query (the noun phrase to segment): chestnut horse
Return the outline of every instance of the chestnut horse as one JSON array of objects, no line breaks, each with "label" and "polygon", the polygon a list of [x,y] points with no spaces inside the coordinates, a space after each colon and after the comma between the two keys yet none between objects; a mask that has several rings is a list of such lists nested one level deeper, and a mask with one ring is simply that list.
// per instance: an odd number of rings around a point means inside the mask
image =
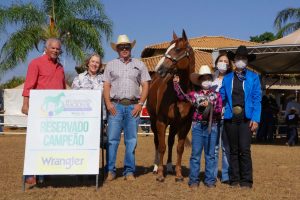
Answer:
[{"label": "chestnut horse", "polygon": [[195,61],[194,52],[188,41],[184,29],[182,33],[182,38],[178,38],[174,32],[173,35],[173,39],[163,58],[159,62],[156,68],[156,72],[153,76],[150,85],[147,103],[147,108],[150,116],[151,126],[154,136],[154,141],[156,150],[154,171],[157,171],[157,176],[156,180],[162,182],[164,181],[163,159],[166,148],[165,139],[165,131],[170,124],[168,142],[168,153],[167,168],[172,170],[172,148],[174,143],[175,135],[178,134],[177,157],[177,161],[175,169],[176,173],[175,181],[183,181],[183,178],[181,170],[181,161],[186,137],[191,127],[192,117],[191,103],[183,101],[178,101],[178,99],[173,86],[173,75],[176,74],[180,77],[180,83],[182,90],[186,93],[191,89],[192,85],[189,79],[190,74],[194,72],[195,66]]}]

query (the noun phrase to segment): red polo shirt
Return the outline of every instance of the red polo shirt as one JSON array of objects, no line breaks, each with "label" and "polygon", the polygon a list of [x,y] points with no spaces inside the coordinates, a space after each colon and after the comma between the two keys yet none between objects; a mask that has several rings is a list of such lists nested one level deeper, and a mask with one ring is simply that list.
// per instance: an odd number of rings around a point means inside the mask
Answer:
[{"label": "red polo shirt", "polygon": [[66,88],[64,71],[63,66],[58,62],[53,62],[52,58],[51,60],[48,55],[44,55],[42,56],[37,58],[31,61],[28,67],[28,69],[22,95],[25,97],[29,97],[29,93],[30,89],[64,89]]}]

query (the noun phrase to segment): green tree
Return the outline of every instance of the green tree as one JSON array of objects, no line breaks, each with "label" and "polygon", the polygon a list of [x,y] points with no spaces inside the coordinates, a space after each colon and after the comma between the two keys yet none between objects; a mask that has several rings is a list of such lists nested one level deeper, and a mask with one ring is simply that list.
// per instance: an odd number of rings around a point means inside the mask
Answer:
[{"label": "green tree", "polygon": [[4,83],[0,85],[0,89],[9,89],[14,88],[24,83],[25,79],[25,77],[13,77],[13,78]]},{"label": "green tree", "polygon": [[290,33],[295,31],[300,28],[300,8],[286,8],[278,13],[275,19],[274,24],[274,25],[278,32],[277,35],[277,37],[282,37],[282,36]]},{"label": "green tree", "polygon": [[250,36],[250,41],[253,42],[263,43],[272,41],[276,39],[277,39],[275,35],[271,32],[266,32],[260,35],[254,36]]},{"label": "green tree", "polygon": [[25,61],[29,52],[34,49],[43,50],[41,47],[47,39],[52,37],[59,38],[62,42],[62,47],[68,56],[72,56],[75,61],[82,62],[84,59],[86,50],[96,52],[103,56],[104,52],[101,43],[104,35],[107,41],[112,37],[112,22],[105,13],[103,4],[98,0],[43,0],[40,4],[28,3],[15,3],[8,7],[0,6],[0,33],[5,31],[8,25],[14,25],[19,28],[10,35],[1,48],[0,57],[0,72],[2,73],[9,69],[13,68],[18,64]]}]

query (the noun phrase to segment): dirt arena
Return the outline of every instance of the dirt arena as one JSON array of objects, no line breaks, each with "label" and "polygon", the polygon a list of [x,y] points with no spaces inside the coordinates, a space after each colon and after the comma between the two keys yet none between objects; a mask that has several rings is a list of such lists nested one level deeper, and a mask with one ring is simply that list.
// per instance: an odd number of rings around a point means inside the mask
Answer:
[{"label": "dirt arena", "polygon": [[[278,143],[280,144],[270,145],[252,144],[252,154],[254,170],[254,186],[252,190],[236,188],[231,188],[218,182],[217,187],[213,189],[209,189],[204,186],[203,181],[197,190],[192,190],[187,186],[188,177],[188,161],[191,149],[188,146],[185,150],[183,161],[183,167],[185,179],[183,183],[176,183],[174,179],[174,175],[167,175],[164,183],[160,183],[155,180],[155,175],[152,174],[152,165],[154,152],[153,141],[153,136],[139,136],[136,153],[137,175],[136,181],[130,182],[123,180],[122,173],[122,167],[124,146],[122,142],[119,149],[117,164],[118,169],[117,173],[118,177],[115,181],[101,185],[97,191],[92,180],[85,179],[81,180],[82,177],[71,176],[55,177],[47,177],[47,186],[40,188],[34,187],[32,188],[26,187],[26,191],[22,193],[22,177],[25,141],[25,135],[0,135],[0,199],[103,199],[117,200],[124,199],[218,199],[300,199],[300,147],[289,147],[285,146],[283,140]],[[177,154],[173,153],[173,164]],[[201,176],[203,180],[203,172]]]}]

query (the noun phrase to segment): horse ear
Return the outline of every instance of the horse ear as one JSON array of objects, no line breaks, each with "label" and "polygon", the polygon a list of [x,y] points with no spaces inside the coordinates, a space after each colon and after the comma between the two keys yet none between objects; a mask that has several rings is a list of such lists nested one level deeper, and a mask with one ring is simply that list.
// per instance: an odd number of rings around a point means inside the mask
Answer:
[{"label": "horse ear", "polygon": [[184,29],[183,28],[182,34],[182,38],[187,41],[188,40]]},{"label": "horse ear", "polygon": [[179,39],[178,38],[175,32],[173,30],[173,40]]}]

